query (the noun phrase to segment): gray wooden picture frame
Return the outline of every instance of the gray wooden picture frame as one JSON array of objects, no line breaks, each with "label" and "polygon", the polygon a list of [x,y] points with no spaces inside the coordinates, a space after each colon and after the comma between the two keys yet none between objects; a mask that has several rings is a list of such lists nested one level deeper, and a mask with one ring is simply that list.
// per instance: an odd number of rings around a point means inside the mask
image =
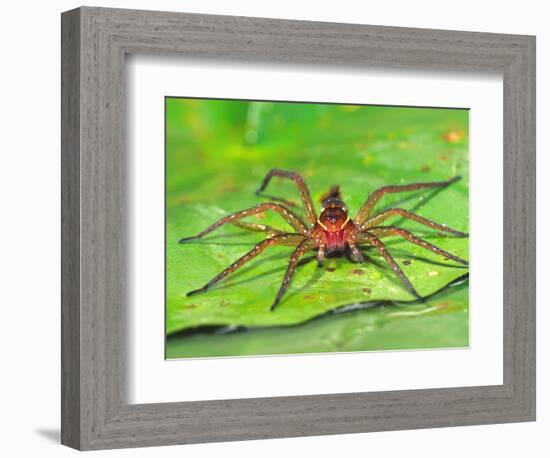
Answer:
[{"label": "gray wooden picture frame", "polygon": [[[529,36],[328,23],[85,7],[62,13],[62,443],[81,450],[302,436],[527,421],[535,420],[535,37]],[[126,285],[127,269],[126,220],[125,76],[126,54],[154,54],[278,62],[393,67],[455,71],[492,72],[504,75],[504,302],[503,385],[431,389],[131,405],[126,398]]]}]

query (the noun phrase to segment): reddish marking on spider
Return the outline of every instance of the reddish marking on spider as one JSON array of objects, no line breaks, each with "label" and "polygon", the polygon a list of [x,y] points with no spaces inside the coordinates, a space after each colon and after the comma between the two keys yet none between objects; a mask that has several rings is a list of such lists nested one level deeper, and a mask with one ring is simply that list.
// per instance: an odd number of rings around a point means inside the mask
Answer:
[{"label": "reddish marking on spider", "polygon": [[[267,238],[259,243],[250,251],[234,262],[202,287],[187,294],[188,296],[205,292],[211,287],[271,246],[278,245],[290,245],[296,247],[290,258],[284,279],[270,310],[273,311],[280,301],[289,285],[300,258],[309,250],[316,250],[318,263],[322,267],[325,256],[347,256],[353,261],[360,263],[364,261],[361,245],[369,245],[377,249],[413,297],[422,300],[405,274],[389,252],[381,239],[388,236],[397,236],[439,255],[467,266],[468,262],[416,236],[408,230],[393,226],[380,226],[382,222],[393,216],[409,219],[425,226],[463,238],[468,234],[430,220],[401,208],[391,208],[381,212],[372,214],[375,205],[385,194],[449,186],[461,177],[455,177],[445,181],[415,183],[403,185],[384,186],[371,193],[353,220],[349,216],[338,186],[333,186],[322,198],[322,209],[318,218],[309,190],[302,177],[297,173],[273,168],[266,176],[256,194],[259,195],[274,176],[293,180],[297,186],[303,203],[307,222],[293,212],[284,199],[272,198],[284,203],[269,202],[225,216],[195,236],[180,239],[179,243],[199,239],[224,224],[230,223],[247,230],[267,233]],[[241,218],[259,215],[268,210],[275,211],[292,226],[295,232],[284,232],[266,225],[239,221]],[[327,267],[328,272],[335,268]]]},{"label": "reddish marking on spider", "polygon": [[347,231],[343,230],[332,232],[325,230],[321,230],[321,237],[325,240],[326,248],[327,252],[332,253],[341,253],[345,250],[346,244],[345,236]]}]

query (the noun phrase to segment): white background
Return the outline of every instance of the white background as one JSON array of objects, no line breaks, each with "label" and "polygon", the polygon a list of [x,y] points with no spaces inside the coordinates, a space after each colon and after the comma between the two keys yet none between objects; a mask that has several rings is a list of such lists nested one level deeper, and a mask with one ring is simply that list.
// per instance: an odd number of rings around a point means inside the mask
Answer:
[{"label": "white background", "polygon": [[[59,405],[59,300],[60,294],[59,225],[59,12],[79,5],[71,1],[29,2],[4,4],[0,31],[2,47],[1,98],[0,111],[2,115],[0,191],[3,218],[0,227],[2,244],[0,304],[3,313],[1,323],[2,372],[0,396],[2,437],[0,449],[5,456],[69,456],[77,453],[58,445]],[[548,216],[541,212],[550,191],[549,181],[542,178],[550,171],[548,155],[542,154],[550,145],[541,128],[550,122],[548,96],[550,33],[542,2],[525,0],[521,2],[483,2],[466,0],[444,4],[438,1],[351,2],[283,1],[258,2],[253,0],[127,1],[98,1],[96,5],[209,13],[317,20],[512,33],[536,34],[538,38],[538,194],[539,198],[538,234],[549,233]],[[550,366],[548,355],[550,320],[544,305],[549,303],[548,292],[540,286],[537,318],[538,340],[538,423],[481,426],[308,438],[285,439],[133,450],[99,452],[97,456],[167,456],[208,457],[306,456],[333,457],[347,453],[354,455],[462,458],[468,454],[504,457],[531,456],[548,456],[548,440],[550,403],[547,389]],[[539,237],[539,280],[547,278],[550,270],[542,263],[549,254],[547,241]]]},{"label": "white background", "polygon": [[[130,248],[132,272],[130,276],[130,303],[131,403],[183,401],[428,388],[502,384],[502,225],[496,231],[492,223],[502,220],[502,76],[375,69],[352,70],[333,67],[301,66],[264,66],[256,64],[228,62],[216,63],[199,60],[135,56],[127,63],[129,107],[129,155],[131,162]],[[191,359],[176,361],[164,361],[164,316],[159,305],[164,303],[164,155],[150,152],[162,152],[164,147],[164,98],[165,94],[253,99],[346,102],[418,106],[470,107],[470,195],[475,196],[470,203],[470,267],[472,279],[470,285],[470,349],[453,349],[264,357]],[[358,376],[358,367],[368,368],[368,376]]]}]

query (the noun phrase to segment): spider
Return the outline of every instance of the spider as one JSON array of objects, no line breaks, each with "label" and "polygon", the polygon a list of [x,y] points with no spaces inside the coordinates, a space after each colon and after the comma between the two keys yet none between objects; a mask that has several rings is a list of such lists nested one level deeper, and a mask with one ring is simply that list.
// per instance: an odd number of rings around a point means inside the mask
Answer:
[{"label": "spider", "polygon": [[[269,247],[277,245],[289,245],[295,247],[287,267],[282,284],[270,309],[271,312],[277,307],[289,285],[293,274],[301,257],[309,250],[315,250],[318,263],[322,267],[325,257],[340,257],[346,255],[353,261],[360,263],[364,262],[364,256],[358,247],[363,244],[375,247],[404,285],[408,292],[418,300],[423,300],[384,244],[381,239],[387,236],[399,236],[410,242],[444,257],[467,266],[468,262],[416,236],[408,230],[394,226],[384,226],[380,224],[393,216],[399,216],[416,222],[434,229],[460,237],[466,237],[468,234],[430,220],[401,208],[392,208],[376,213],[372,213],[376,203],[386,194],[430,188],[440,188],[445,187],[459,180],[460,176],[443,181],[384,186],[371,193],[352,221],[349,216],[347,208],[341,197],[339,186],[334,186],[321,200],[322,209],[318,218],[308,187],[304,180],[298,173],[279,169],[271,169],[255,194],[260,196],[274,176],[293,180],[299,191],[304,206],[307,222],[289,209],[290,204],[282,199],[275,199],[287,203],[268,202],[225,216],[194,236],[180,239],[179,244],[201,238],[228,222],[245,229],[267,233],[267,238],[260,242],[256,246],[217,275],[201,288],[188,292],[187,296],[205,292],[217,283],[257,256]],[[269,210],[278,213],[296,231],[292,233],[280,231],[267,225],[238,221],[245,217],[264,212]]]}]

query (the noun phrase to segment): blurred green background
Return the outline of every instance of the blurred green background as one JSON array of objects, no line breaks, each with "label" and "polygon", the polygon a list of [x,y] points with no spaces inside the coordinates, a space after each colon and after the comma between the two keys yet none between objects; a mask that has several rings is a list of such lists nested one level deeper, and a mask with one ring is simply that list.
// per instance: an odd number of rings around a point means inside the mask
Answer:
[{"label": "blurred green background", "polygon": [[[455,228],[468,232],[468,110],[451,109],[166,98],[166,358],[279,354],[315,352],[461,347],[469,345],[468,270],[398,238],[383,239],[419,293],[428,299],[417,303],[374,249],[366,248],[368,262],[356,265],[345,258],[330,258],[323,268],[317,267],[313,253],[304,257],[283,300],[274,313],[269,311],[286,269],[292,247],[272,247],[206,293],[186,298],[186,292],[200,287],[266,236],[227,225],[198,241],[178,245],[179,238],[193,235],[223,216],[267,200],[253,195],[267,172],[274,167],[297,171],[306,179],[318,209],[319,199],[332,185],[339,184],[352,217],[373,190],[383,185],[427,181],[439,181],[461,174],[463,179],[447,188],[388,195],[381,200],[376,209],[399,206]],[[468,259],[469,239],[448,237],[412,222],[394,218],[386,224],[399,224],[460,257]],[[304,215],[297,188],[291,181],[274,178],[265,193],[295,201],[294,212]],[[290,230],[279,215],[266,213],[247,219]]]}]

